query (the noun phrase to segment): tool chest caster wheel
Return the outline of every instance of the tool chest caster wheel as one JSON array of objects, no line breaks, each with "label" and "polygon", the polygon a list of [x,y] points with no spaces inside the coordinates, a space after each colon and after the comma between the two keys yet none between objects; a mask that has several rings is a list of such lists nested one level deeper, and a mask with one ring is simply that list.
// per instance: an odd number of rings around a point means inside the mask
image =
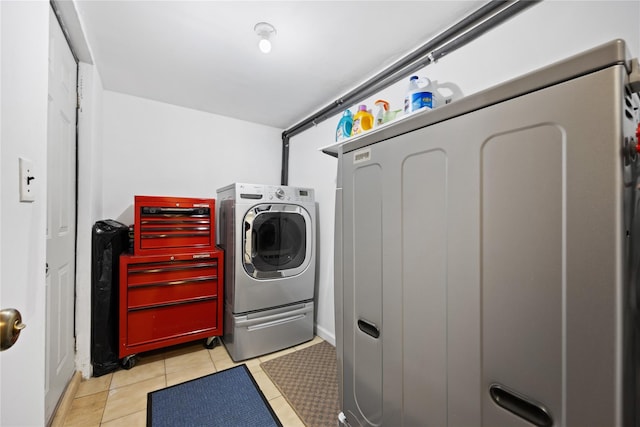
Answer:
[{"label": "tool chest caster wheel", "polygon": [[205,340],[205,345],[204,343],[205,348],[210,349],[212,349],[216,347],[219,343],[219,338],[217,337],[210,337]]},{"label": "tool chest caster wheel", "polygon": [[134,367],[137,361],[135,355],[131,355],[124,357],[121,364],[124,369],[128,370]]}]

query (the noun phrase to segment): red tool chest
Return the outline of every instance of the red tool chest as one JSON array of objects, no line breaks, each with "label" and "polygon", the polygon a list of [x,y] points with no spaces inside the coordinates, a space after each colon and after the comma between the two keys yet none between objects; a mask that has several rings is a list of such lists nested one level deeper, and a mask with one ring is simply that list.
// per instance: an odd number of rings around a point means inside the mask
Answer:
[{"label": "red tool chest", "polygon": [[209,199],[152,196],[135,196],[134,208],[135,214],[134,237],[134,255],[168,254],[187,253],[195,251],[209,251],[215,249],[215,199]]},{"label": "red tool chest", "polygon": [[123,367],[129,369],[135,365],[134,354],[207,337],[209,349],[222,334],[224,278],[223,274],[224,252],[215,246],[215,199],[153,196],[134,196],[134,242],[133,255],[121,255],[120,260],[119,317],[119,353]]},{"label": "red tool chest", "polygon": [[120,259],[120,307],[119,356],[123,358],[141,352],[199,339],[222,335],[223,303],[223,276],[224,256],[221,250],[185,254],[141,256],[122,255]]}]

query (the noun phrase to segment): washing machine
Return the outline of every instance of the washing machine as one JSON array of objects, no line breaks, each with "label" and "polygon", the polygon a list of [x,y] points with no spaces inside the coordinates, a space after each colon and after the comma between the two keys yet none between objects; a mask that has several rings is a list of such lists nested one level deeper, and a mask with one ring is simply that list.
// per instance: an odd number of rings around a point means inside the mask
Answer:
[{"label": "washing machine", "polygon": [[313,189],[283,186],[236,183],[217,190],[218,245],[225,250],[225,309],[223,341],[233,361],[244,360],[290,347],[312,339],[314,324],[314,300],[316,261],[315,199]]}]

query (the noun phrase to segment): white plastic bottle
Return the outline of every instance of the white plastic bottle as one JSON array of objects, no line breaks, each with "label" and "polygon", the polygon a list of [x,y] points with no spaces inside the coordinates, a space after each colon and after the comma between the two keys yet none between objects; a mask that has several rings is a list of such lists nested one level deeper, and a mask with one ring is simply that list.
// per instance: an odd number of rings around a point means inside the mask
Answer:
[{"label": "white plastic bottle", "polygon": [[404,106],[404,110],[405,114],[410,114],[424,108],[433,109],[435,106],[433,96],[433,92],[431,89],[431,84],[429,80],[425,78],[420,80],[417,76],[411,76],[408,89],[405,97]]}]

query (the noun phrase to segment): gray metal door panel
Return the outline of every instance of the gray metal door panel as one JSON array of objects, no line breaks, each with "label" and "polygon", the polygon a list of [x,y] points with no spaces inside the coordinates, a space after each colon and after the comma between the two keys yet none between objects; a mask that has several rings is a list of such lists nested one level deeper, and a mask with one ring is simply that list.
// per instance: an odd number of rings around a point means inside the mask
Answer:
[{"label": "gray metal door panel", "polygon": [[[428,420],[431,425],[447,425],[447,342],[446,338],[447,294],[447,227],[447,155],[442,149],[436,149],[410,155],[401,162],[401,208],[400,212],[402,247],[400,286],[397,291],[402,293],[402,335],[409,339],[404,340],[402,357],[403,425],[419,425]],[[422,337],[413,340],[409,337]]]},{"label": "gray metal door panel", "polygon": [[[478,396],[480,365],[477,355],[480,344],[478,276],[479,267],[477,253],[479,231],[478,222],[468,220],[477,214],[477,191],[473,184],[478,173],[477,154],[469,150],[468,141],[473,139],[473,132],[460,127],[454,120],[403,135],[386,145],[385,158],[393,159],[393,165],[385,164],[388,177],[393,180],[394,189],[389,189],[386,194],[398,193],[397,200],[390,196],[389,210],[400,210],[385,227],[398,227],[394,235],[403,237],[398,249],[399,270],[395,276],[385,276],[385,285],[396,283],[401,297],[396,306],[384,311],[386,330],[395,317],[402,320],[394,330],[402,343],[387,347],[385,358],[401,368],[402,426],[479,425],[480,407]],[[385,418],[385,425],[400,425],[392,419]],[[394,350],[401,353],[398,360],[391,354]],[[395,367],[386,366],[390,375]]]},{"label": "gray metal door panel", "polygon": [[[383,211],[390,203],[382,198],[384,169],[380,163],[371,160],[359,165],[353,158],[366,158],[371,153],[366,150],[346,159],[349,181],[343,184],[342,203],[345,208],[342,220],[343,254],[343,322],[337,321],[337,325],[343,323],[343,342],[337,341],[338,346],[343,345],[343,369],[344,386],[343,391],[344,411],[352,425],[378,426],[387,424],[389,395],[394,396],[388,383],[393,378],[384,373],[394,355],[392,351],[387,355],[383,347],[393,342],[394,331],[387,329],[387,322],[383,327],[383,298],[385,306],[391,303],[387,295],[383,295],[383,276],[389,266],[394,264],[389,258],[389,248],[383,245],[384,222],[387,212]],[[399,258],[395,256],[395,265]]]},{"label": "gray metal door panel", "polygon": [[[499,134],[488,139],[482,146],[481,206],[482,310],[483,426],[523,424],[512,414],[497,406],[485,389],[493,383],[508,386],[510,390],[523,393],[555,417],[562,414],[563,402],[562,398],[564,363],[563,324],[565,285],[563,274],[564,254],[564,232],[563,209],[565,197],[563,179],[566,172],[564,155],[566,139],[562,128],[551,123]],[[513,161],[523,157],[526,161]]]},{"label": "gray metal door panel", "polygon": [[[432,143],[434,148],[415,153],[425,140],[411,135],[402,145],[402,151],[395,146],[375,146],[370,162],[359,166],[352,160],[363,152],[357,152],[345,159],[345,170],[349,170],[353,179],[344,185],[344,333],[344,399],[351,403],[345,406],[349,415],[365,425],[422,425],[427,421],[436,425],[446,425],[447,414],[446,395],[446,329],[439,326],[446,323],[446,230],[447,214],[445,205],[447,160],[445,152]],[[360,331],[357,323],[360,318],[373,318],[381,332],[378,340]],[[365,412],[369,407],[360,404],[370,398],[371,408],[382,411],[382,419]],[[424,338],[417,340],[407,339],[414,334]],[[357,347],[363,348],[358,358]]]},{"label": "gray metal door panel", "polygon": [[483,425],[522,425],[521,421],[491,401],[487,391],[492,383],[504,381],[506,386],[548,409],[555,425],[620,425],[617,389],[622,352],[616,346],[616,325],[621,319],[621,312],[615,312],[622,284],[620,280],[621,250],[621,168],[618,142],[622,140],[620,133],[618,78],[622,77],[618,66],[478,112],[476,119],[488,120],[490,116],[502,118],[502,125],[493,129],[482,147],[482,217],[482,371]]},{"label": "gray metal door panel", "polygon": [[354,384],[353,395],[354,401],[360,413],[370,425],[379,425],[382,418],[382,346],[380,338],[384,333],[382,325],[382,272],[384,263],[382,241],[383,222],[382,209],[382,168],[376,164],[369,164],[365,167],[356,169],[353,176],[353,199],[354,213],[353,236],[355,250],[353,254],[354,279],[356,284],[353,288],[353,321],[357,327],[354,332],[353,341],[354,362],[353,369],[353,380]]},{"label": "gray metal door panel", "polygon": [[[358,243],[353,241],[351,232],[359,216],[352,216],[353,194],[366,185],[383,191],[383,216],[379,244],[383,249],[382,329],[383,366],[382,425],[407,426],[436,425],[479,425],[480,407],[478,395],[480,371],[478,356],[479,342],[478,263],[471,255],[478,252],[478,224],[467,220],[474,208],[477,214],[477,193],[470,184],[469,174],[477,176],[477,156],[469,156],[464,145],[451,140],[450,136],[457,128],[455,123],[420,130],[398,137],[392,142],[371,147],[370,160],[382,170],[383,182],[346,180],[343,185],[344,215],[344,307],[345,359],[349,359],[348,340],[357,328],[349,312],[350,307],[359,305],[359,301],[350,299],[350,288],[370,286],[353,275],[349,252],[362,250]],[[343,161],[345,176],[351,176],[369,165],[364,163],[354,164],[354,160],[362,151],[345,154]],[[350,359],[348,364],[345,360],[345,402],[349,401],[348,390],[350,386],[347,370],[357,370],[358,359]],[[359,421],[364,423],[352,401],[343,407]],[[457,164],[450,162],[450,150],[454,151]],[[461,194],[459,199],[448,197],[451,193]],[[452,392],[457,396],[455,401],[448,400]],[[364,369],[359,375],[369,375]],[[371,226],[369,234],[377,229]],[[452,293],[458,296],[450,301]]]},{"label": "gray metal door panel", "polygon": [[622,353],[617,343],[616,323],[621,326],[622,314],[619,297],[623,291],[620,273],[622,262],[621,195],[620,118],[622,66],[608,69],[478,111],[465,125],[473,128],[486,127],[485,135],[476,139],[480,154],[481,170],[479,191],[481,208],[480,253],[481,268],[482,382],[482,425],[529,425],[525,421],[497,405],[488,392],[492,384],[498,383],[549,412],[554,425],[596,426],[621,424],[620,390]]}]

